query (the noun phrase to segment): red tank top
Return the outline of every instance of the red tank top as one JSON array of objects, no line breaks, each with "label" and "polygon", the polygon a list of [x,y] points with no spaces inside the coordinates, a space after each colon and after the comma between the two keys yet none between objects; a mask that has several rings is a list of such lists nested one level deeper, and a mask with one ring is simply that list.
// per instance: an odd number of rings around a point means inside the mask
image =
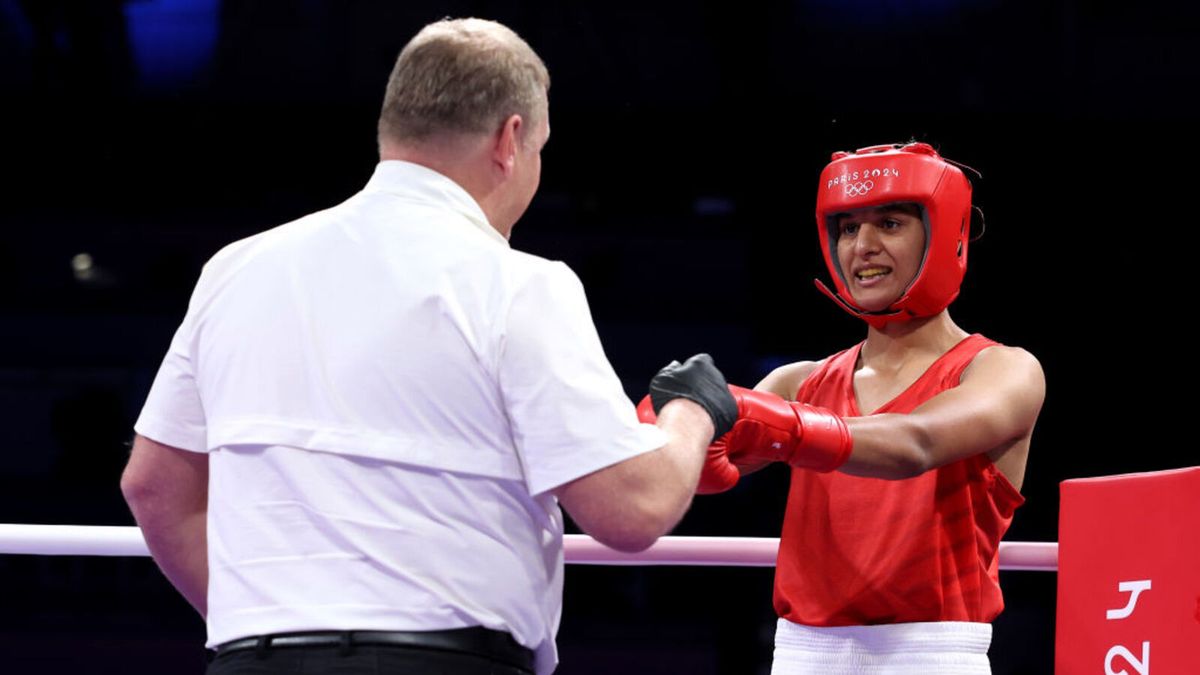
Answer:
[{"label": "red tank top", "polygon": [[[929,621],[991,622],[1004,607],[998,579],[998,547],[1014,512],[1024,499],[986,455],[979,454],[902,481],[857,477],[837,472],[825,474],[793,468],[776,572],[774,602],[778,615],[796,623],[814,626],[864,625]],[[980,350],[998,344],[980,335],[971,335],[940,357],[915,383],[876,412],[908,413],[937,394],[958,385],[961,374]],[[861,344],[828,358],[801,384],[796,400],[824,407],[846,417],[859,416],[852,380]]]}]

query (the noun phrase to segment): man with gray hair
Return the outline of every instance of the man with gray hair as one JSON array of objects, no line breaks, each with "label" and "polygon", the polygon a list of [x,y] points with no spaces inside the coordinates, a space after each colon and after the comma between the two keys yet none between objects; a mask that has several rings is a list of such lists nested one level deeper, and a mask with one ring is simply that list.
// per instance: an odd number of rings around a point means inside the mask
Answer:
[{"label": "man with gray hair", "polygon": [[558,662],[553,641],[561,613],[563,518],[560,503],[586,533],[619,550],[643,550],[675,525],[690,504],[708,443],[729,429],[738,412],[721,374],[705,354],[666,367],[650,381],[658,422],[642,425],[602,350],[579,279],[565,265],[511,250],[507,238],[539,186],[541,150],[549,136],[547,69],[522,38],[498,23],[467,18],[428,25],[402,50],[388,84],[379,126],[380,163],[364,189],[343,203],[225,247],[206,264],[134,429],[138,432],[121,487],[159,568],[207,621],[209,647],[217,650],[208,673],[550,673]]}]

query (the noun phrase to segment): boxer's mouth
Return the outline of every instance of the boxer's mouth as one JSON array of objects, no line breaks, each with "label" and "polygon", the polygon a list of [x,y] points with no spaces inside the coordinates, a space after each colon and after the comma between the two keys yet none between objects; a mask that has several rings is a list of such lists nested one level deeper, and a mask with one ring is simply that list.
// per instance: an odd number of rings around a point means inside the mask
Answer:
[{"label": "boxer's mouth", "polygon": [[872,267],[870,268],[861,269],[855,272],[856,277],[861,280],[867,280],[879,277],[890,273],[892,268],[882,267]]}]

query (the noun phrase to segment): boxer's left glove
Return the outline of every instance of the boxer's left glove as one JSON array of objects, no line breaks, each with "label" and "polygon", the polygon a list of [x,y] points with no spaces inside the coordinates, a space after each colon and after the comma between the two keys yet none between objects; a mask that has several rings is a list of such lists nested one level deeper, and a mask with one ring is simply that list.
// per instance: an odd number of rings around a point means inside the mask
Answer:
[{"label": "boxer's left glove", "polygon": [[674,360],[662,369],[650,380],[649,395],[656,416],[668,402],[676,398],[686,398],[700,405],[710,415],[714,428],[713,441],[721,437],[732,428],[739,415],[738,405],[730,391],[723,375],[716,367],[708,354],[697,354],[681,364]]},{"label": "boxer's left glove", "polygon": [[729,459],[735,466],[754,466],[772,462],[783,462],[795,467],[824,472],[834,471],[847,461],[853,447],[853,439],[846,424],[841,417],[824,408],[786,400],[774,393],[758,391],[730,385],[729,388],[737,403],[739,416],[730,433],[722,440],[727,444]]},{"label": "boxer's left glove", "polygon": [[[708,447],[700,478],[696,490],[696,494],[712,494],[724,492],[734,487],[740,478],[740,470],[731,463],[727,455],[727,448],[724,438],[719,438],[711,443]],[[639,420],[644,423],[652,424],[656,423],[657,418],[652,405],[651,399],[648,394],[638,403],[637,410]]]}]

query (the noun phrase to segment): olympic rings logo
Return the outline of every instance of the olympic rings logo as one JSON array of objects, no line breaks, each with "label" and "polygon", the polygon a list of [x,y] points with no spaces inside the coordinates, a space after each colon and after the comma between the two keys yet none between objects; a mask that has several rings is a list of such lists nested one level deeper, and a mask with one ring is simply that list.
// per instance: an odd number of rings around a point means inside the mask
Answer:
[{"label": "olympic rings logo", "polygon": [[851,183],[846,183],[844,186],[844,194],[848,197],[854,197],[863,196],[872,190],[875,185],[873,181],[868,180],[863,182]]}]

